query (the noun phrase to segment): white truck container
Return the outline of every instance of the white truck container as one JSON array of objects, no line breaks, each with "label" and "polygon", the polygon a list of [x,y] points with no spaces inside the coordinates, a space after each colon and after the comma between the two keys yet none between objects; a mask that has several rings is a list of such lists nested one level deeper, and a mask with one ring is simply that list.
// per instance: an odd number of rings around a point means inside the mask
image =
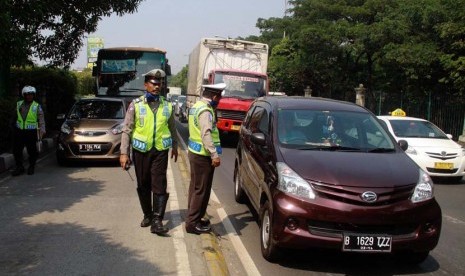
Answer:
[{"label": "white truck container", "polygon": [[167,100],[170,100],[173,94],[174,95],[179,95],[177,96],[181,95],[181,87],[168,87],[169,91],[167,95]]},{"label": "white truck container", "polygon": [[266,74],[268,61],[268,45],[249,41],[219,38],[202,38],[189,55],[189,63],[187,93],[188,107],[192,106],[200,97],[202,91],[201,84],[227,83],[227,87],[218,107],[218,121],[217,125],[219,129],[226,132],[231,131],[238,131],[240,126],[251,103],[257,97],[266,95],[269,87],[268,78]]}]

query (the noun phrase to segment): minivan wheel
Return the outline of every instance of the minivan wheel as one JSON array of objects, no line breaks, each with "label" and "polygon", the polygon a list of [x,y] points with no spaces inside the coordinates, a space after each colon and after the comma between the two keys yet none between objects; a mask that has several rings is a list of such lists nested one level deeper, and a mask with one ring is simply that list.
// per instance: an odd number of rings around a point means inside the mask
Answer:
[{"label": "minivan wheel", "polygon": [[261,209],[260,216],[260,227],[261,235],[260,233],[261,248],[262,254],[265,259],[271,262],[274,262],[278,260],[280,251],[278,247],[274,243],[273,241],[271,209],[269,201],[267,201]]},{"label": "minivan wheel", "polygon": [[235,197],[235,201],[238,203],[244,203],[245,201],[245,196],[244,191],[242,187],[241,181],[241,177],[239,171],[239,170],[236,166],[235,173],[235,187],[234,191]]}]

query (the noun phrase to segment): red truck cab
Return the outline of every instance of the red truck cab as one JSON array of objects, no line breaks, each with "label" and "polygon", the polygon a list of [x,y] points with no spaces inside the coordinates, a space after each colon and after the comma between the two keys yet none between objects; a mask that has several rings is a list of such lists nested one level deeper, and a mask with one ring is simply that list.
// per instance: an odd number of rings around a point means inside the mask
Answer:
[{"label": "red truck cab", "polygon": [[220,132],[238,132],[248,110],[254,100],[259,97],[266,96],[268,93],[268,76],[262,73],[229,69],[222,69],[220,70],[212,70],[208,76],[208,82],[212,84],[224,82],[227,86],[222,95],[222,97],[217,108],[217,126]]}]

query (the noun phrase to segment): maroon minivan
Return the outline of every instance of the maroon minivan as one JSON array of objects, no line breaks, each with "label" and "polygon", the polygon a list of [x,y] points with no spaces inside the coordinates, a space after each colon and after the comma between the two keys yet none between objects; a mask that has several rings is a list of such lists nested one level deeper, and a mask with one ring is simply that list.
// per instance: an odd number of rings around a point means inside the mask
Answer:
[{"label": "maroon minivan", "polygon": [[408,145],[405,141],[396,142],[381,125],[375,115],[363,107],[351,103],[319,98],[287,97],[264,97],[256,100],[251,106],[241,127],[239,141],[237,146],[234,177],[236,202],[243,202],[246,195],[259,215],[262,254],[268,261],[277,261],[281,248],[330,248],[347,252],[394,254],[404,261],[415,263],[423,262],[430,252],[438,244],[441,228],[441,210],[433,195],[433,183],[429,176],[414,163],[404,152]]}]

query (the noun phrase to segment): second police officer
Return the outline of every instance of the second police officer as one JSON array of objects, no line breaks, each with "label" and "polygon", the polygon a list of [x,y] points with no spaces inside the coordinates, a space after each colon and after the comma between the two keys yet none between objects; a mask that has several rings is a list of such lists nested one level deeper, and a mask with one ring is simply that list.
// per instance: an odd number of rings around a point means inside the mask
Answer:
[{"label": "second police officer", "polygon": [[121,147],[120,165],[125,170],[130,163],[129,152],[132,145],[132,155],[137,181],[137,193],[144,216],[140,226],[145,227],[151,226],[151,232],[161,236],[169,231],[162,223],[169,196],[167,192],[167,178],[168,154],[171,147],[171,158],[176,162],[178,157],[176,131],[172,105],[160,94],[165,74],[164,70],[154,69],[144,75],[145,94],[131,102],[126,113],[122,136]]},{"label": "second police officer", "polygon": [[203,85],[203,92],[202,97],[189,111],[189,116],[188,123],[189,127],[188,156],[190,164],[191,173],[191,177],[188,195],[188,210],[185,224],[186,232],[194,234],[201,234],[211,231],[209,220],[204,220],[210,196],[215,167],[220,166],[220,159],[219,155],[222,151],[220,143],[219,131],[216,125],[216,121],[215,110],[221,98],[222,91],[226,88],[226,84],[221,83],[212,85]]}]

